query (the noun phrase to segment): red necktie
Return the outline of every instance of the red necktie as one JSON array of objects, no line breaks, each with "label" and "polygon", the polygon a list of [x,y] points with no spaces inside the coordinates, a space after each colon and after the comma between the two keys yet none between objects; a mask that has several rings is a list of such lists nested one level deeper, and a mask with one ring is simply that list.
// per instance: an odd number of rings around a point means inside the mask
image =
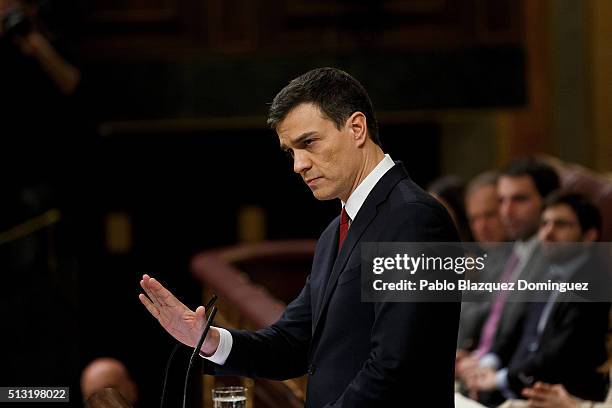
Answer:
[{"label": "red necktie", "polygon": [[338,250],[340,250],[345,239],[348,233],[349,225],[349,218],[347,213],[344,207],[343,206],[341,213],[339,231],[339,235]]}]

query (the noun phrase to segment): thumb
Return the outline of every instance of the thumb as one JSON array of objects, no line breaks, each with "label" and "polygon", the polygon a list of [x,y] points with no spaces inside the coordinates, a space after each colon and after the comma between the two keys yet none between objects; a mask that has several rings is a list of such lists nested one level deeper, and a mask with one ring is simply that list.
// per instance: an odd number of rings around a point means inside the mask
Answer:
[{"label": "thumb", "polygon": [[195,311],[196,316],[199,317],[203,320],[205,320],[205,309],[203,306],[199,306]]}]

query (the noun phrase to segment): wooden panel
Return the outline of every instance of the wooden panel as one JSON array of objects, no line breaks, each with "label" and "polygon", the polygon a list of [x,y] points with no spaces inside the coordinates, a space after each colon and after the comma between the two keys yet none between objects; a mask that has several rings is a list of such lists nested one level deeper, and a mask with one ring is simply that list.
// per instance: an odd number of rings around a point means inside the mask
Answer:
[{"label": "wooden panel", "polygon": [[350,2],[339,0],[334,1],[318,0],[289,0],[284,2],[288,15],[294,17],[312,17],[333,16],[339,17],[354,13],[368,13],[375,10],[385,10],[383,11],[407,15],[425,13],[442,13],[448,6],[449,0],[408,0]]},{"label": "wooden panel", "polygon": [[364,2],[328,1],[286,0],[273,12],[275,24],[267,24],[268,32],[263,33],[267,40],[262,43],[264,47],[285,44],[293,49],[312,50],[314,46],[318,50],[333,50],[363,47],[399,49],[432,45],[459,46],[498,43],[520,44],[520,18],[521,3],[508,0],[497,1],[489,0],[468,0],[368,1]]},{"label": "wooden panel", "polygon": [[522,26],[520,1],[512,0],[478,0],[474,11],[477,36],[481,41],[488,43],[504,42],[519,43],[521,36],[521,30]]},{"label": "wooden panel", "polygon": [[95,0],[85,11],[85,27],[81,44],[81,52],[87,59],[100,59],[153,57],[172,58],[177,55],[192,54],[206,47],[206,26],[204,16],[204,3],[194,0],[156,0],[152,1],[136,0],[119,1],[105,0]]},{"label": "wooden panel", "polygon": [[524,108],[499,115],[499,153],[498,162],[506,163],[513,158],[522,155],[551,150],[550,132],[551,128],[550,61],[550,50],[547,42],[549,25],[550,24],[546,2],[536,2],[526,1],[524,10],[525,32],[526,65],[525,69],[528,101]]},{"label": "wooden panel", "polygon": [[268,26],[273,30],[269,44],[283,43],[294,49],[325,49],[332,50],[352,48],[356,46],[387,47],[401,47],[406,45],[445,41],[456,42],[460,25],[456,21],[460,16],[458,2],[450,0],[382,1],[348,2],[340,0],[329,1],[285,0],[275,13],[278,24]]},{"label": "wooden panel", "polygon": [[136,58],[140,56],[166,57],[173,58],[178,55],[201,55],[205,53],[280,54],[340,52],[368,49],[393,51],[429,47],[470,47],[495,44],[520,44],[522,2],[510,0],[399,0],[350,2],[345,0],[204,0],[156,0],[152,1],[136,0],[95,0],[88,8],[87,35],[84,42],[84,51],[91,56],[116,56]]},{"label": "wooden panel", "polygon": [[166,23],[178,19],[178,0],[152,0],[148,1],[138,0],[121,1],[103,0],[96,0],[92,2],[92,12],[88,17],[89,24],[115,26],[120,25],[137,24],[138,28],[142,28],[142,24],[153,24]]},{"label": "wooden panel", "polygon": [[593,134],[593,154],[594,166],[598,171],[612,172],[612,166],[612,108],[612,54],[610,50],[610,40],[612,36],[612,3],[608,0],[593,0],[586,3],[588,9],[589,45],[590,51],[589,60],[591,86],[590,95],[590,104],[592,111],[591,119]]},{"label": "wooden panel", "polygon": [[210,46],[213,51],[236,52],[244,52],[255,51],[258,40],[259,24],[260,20],[257,13],[259,7],[256,1],[248,0],[210,0],[209,3],[207,24],[210,35]]}]

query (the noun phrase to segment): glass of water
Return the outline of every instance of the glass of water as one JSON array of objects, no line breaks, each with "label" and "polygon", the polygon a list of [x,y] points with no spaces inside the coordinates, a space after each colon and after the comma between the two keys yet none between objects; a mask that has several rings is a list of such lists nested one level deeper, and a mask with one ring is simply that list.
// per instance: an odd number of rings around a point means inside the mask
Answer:
[{"label": "glass of water", "polygon": [[230,387],[220,387],[212,389],[212,394],[213,404],[214,408],[246,408],[246,388],[238,386],[232,386]]}]

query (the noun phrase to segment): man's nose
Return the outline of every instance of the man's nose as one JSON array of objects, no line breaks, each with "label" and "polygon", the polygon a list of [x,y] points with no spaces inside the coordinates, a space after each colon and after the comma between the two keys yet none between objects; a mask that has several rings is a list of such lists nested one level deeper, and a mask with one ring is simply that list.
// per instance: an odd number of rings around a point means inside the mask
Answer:
[{"label": "man's nose", "polygon": [[480,217],[473,219],[471,223],[471,228],[474,230],[482,230],[484,229],[486,224],[485,220],[481,217]]},{"label": "man's nose", "polygon": [[294,151],[294,159],[293,157],[294,162],[293,164],[294,172],[297,173],[301,174],[305,171],[309,169],[311,167],[311,163],[306,154],[302,152],[296,151]]},{"label": "man's nose", "polygon": [[500,203],[499,210],[499,214],[503,219],[507,219],[510,217],[511,209],[511,203],[508,201],[503,201]]}]

